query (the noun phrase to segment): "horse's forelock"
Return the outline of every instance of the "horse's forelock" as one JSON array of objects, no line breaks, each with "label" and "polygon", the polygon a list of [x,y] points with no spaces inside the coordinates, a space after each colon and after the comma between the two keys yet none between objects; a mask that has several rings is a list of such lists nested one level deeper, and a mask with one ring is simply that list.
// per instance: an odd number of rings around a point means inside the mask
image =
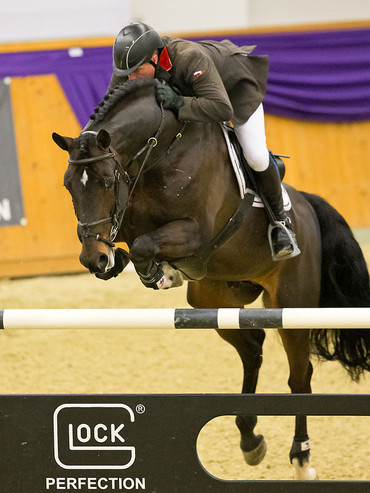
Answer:
[{"label": "horse's forelock", "polygon": [[88,139],[87,136],[82,134],[83,135],[80,135],[78,143],[79,147],[79,154],[80,158],[83,158],[88,157],[89,145]]}]

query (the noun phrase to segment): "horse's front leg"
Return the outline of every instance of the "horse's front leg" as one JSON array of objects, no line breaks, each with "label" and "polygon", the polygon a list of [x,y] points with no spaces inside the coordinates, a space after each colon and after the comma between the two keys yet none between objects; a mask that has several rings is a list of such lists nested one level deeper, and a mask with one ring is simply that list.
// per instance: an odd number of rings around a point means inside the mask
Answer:
[{"label": "horse's front leg", "polygon": [[[225,282],[204,280],[197,282],[188,283],[188,303],[195,308],[213,308],[217,307],[232,308],[242,308],[256,299],[262,290],[261,286],[245,283],[231,285]],[[262,348],[266,333],[261,329],[234,330],[218,329],[217,333],[237,350],[243,365],[243,379],[242,394],[255,394],[262,358]],[[257,423],[257,416],[251,415],[237,415],[236,424],[240,432],[240,446],[246,463],[253,466],[258,465],[264,458],[267,448],[263,435],[255,435],[254,430]]]},{"label": "horse's front leg", "polygon": [[193,255],[202,243],[198,221],[192,218],[187,218],[171,222],[149,233],[144,234],[136,238],[130,248],[130,257],[141,280],[146,287],[150,287],[156,289],[166,289],[173,287],[181,286],[183,282],[183,278],[181,272],[171,267],[165,260],[187,257]]}]

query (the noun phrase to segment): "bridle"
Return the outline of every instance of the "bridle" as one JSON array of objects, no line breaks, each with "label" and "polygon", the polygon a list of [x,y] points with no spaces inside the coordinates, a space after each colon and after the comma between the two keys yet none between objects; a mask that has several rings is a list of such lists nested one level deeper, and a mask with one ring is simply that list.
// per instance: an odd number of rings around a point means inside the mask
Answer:
[{"label": "bridle", "polygon": [[[121,225],[126,205],[121,203],[122,192],[129,186],[130,180],[128,173],[123,168],[121,164],[116,158],[117,154],[109,146],[108,152],[92,157],[76,160],[69,158],[68,163],[84,166],[112,158],[115,164],[114,175],[115,182],[114,183],[115,205],[111,216],[89,222],[78,221],[78,227],[82,237],[87,238],[91,237],[108,245],[113,248],[115,244],[113,244]],[[91,227],[111,222],[112,225],[108,240],[99,234],[91,231]],[[98,132],[92,131],[84,131],[80,135],[88,133],[98,136]]]},{"label": "bridle", "polygon": [[[113,248],[115,245],[114,241],[121,226],[125,212],[134,190],[154,147],[158,145],[158,139],[163,129],[165,117],[164,109],[161,104],[161,120],[155,135],[149,138],[146,143],[134,156],[127,165],[125,169],[129,169],[133,162],[146,152],[144,159],[137,174],[131,177],[121,164],[117,159],[117,153],[109,147],[108,152],[92,157],[81,159],[68,159],[69,163],[83,166],[98,162],[103,160],[113,158],[115,165],[114,175],[115,181],[115,206],[111,216],[94,221],[88,222],[84,222],[78,221],[78,227],[83,238],[91,238],[104,243]],[[112,225],[108,240],[98,233],[91,232],[91,227],[111,222]],[[161,160],[164,155],[170,152],[174,144],[182,138],[182,133],[186,126],[186,122],[180,132],[176,135],[175,139],[171,145],[161,157],[150,166],[150,168],[155,164]],[[128,197],[124,204],[121,203],[121,197],[128,187],[129,192]],[[80,134],[90,133],[96,136],[98,132],[86,130]]]}]

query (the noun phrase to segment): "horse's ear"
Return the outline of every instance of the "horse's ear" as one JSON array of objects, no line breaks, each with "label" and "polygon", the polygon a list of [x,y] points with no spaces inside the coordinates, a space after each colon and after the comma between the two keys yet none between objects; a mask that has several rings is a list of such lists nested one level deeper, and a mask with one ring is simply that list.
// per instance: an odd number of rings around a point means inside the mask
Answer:
[{"label": "horse's ear", "polygon": [[60,148],[64,150],[69,151],[70,148],[72,143],[73,139],[69,137],[64,137],[54,132],[52,135],[52,137],[54,141]]},{"label": "horse's ear", "polygon": [[111,142],[111,138],[109,133],[106,130],[102,129],[101,129],[97,135],[96,140],[98,145],[103,149],[107,149],[109,146]]}]

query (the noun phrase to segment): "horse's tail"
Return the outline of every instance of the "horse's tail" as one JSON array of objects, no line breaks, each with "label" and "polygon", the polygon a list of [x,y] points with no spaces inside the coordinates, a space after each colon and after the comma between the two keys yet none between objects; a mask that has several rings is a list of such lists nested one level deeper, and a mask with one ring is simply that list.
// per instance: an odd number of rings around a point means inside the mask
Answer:
[{"label": "horse's tail", "polygon": [[[355,239],[349,226],[341,215],[327,202],[319,196],[302,192],[304,196],[314,209],[319,222],[322,240],[322,263],[320,307],[370,307],[370,286],[368,269],[361,248]],[[337,360],[343,365],[354,380],[358,380],[360,376],[365,370],[370,371],[370,329],[355,329],[319,329],[311,330],[311,349],[313,353],[327,360]]]}]

